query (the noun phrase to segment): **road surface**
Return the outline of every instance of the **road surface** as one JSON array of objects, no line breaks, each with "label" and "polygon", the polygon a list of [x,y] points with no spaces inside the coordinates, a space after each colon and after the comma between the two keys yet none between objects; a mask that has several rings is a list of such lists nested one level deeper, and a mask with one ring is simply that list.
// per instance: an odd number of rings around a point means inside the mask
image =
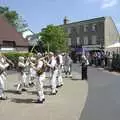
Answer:
[{"label": "road surface", "polygon": [[86,103],[81,115],[80,119],[78,120],[120,120],[120,74],[118,73],[112,73],[99,69],[94,68],[90,68],[88,72],[88,95]]}]

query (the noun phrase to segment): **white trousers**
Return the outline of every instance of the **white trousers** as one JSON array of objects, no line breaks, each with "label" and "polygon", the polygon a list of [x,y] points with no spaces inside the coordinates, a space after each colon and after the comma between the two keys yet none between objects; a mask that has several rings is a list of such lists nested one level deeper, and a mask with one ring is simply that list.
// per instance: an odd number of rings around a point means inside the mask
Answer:
[{"label": "white trousers", "polygon": [[28,82],[30,83],[34,82],[34,81],[36,78],[36,71],[31,68],[30,67],[30,71],[28,77]]},{"label": "white trousers", "polygon": [[51,83],[52,89],[52,93],[55,93],[57,89],[56,88],[57,78],[58,70],[57,69],[53,71],[52,72]]},{"label": "white trousers", "polygon": [[57,81],[57,85],[63,85],[63,84],[62,71],[62,65],[59,65],[58,69],[58,73],[57,77],[58,75]]},{"label": "white trousers", "polygon": [[0,77],[0,97],[3,97],[4,95],[4,80],[1,74]]},{"label": "white trousers", "polygon": [[37,76],[36,83],[36,87],[38,94],[38,99],[41,101],[45,98],[44,93],[44,87],[43,89],[45,77],[45,73],[41,74],[43,75]]},{"label": "white trousers", "polygon": [[18,76],[19,82],[17,87],[17,91],[25,87],[25,86],[27,82],[27,77],[28,77],[26,73],[24,71],[22,75],[20,72]]}]

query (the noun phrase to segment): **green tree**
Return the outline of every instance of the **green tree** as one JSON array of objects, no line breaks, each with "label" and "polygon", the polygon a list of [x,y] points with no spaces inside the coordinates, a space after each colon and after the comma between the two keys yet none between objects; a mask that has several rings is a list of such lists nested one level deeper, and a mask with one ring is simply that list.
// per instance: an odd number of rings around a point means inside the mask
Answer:
[{"label": "green tree", "polygon": [[19,16],[19,15],[16,11],[8,9],[10,8],[8,7],[6,7],[0,6],[0,15],[4,16],[8,21],[9,23],[15,27],[16,27],[17,31],[21,32],[22,31],[28,26],[21,16]]},{"label": "green tree", "polygon": [[68,50],[67,43],[67,38],[68,36],[63,27],[51,25],[49,25],[44,29],[43,28],[42,32],[40,32],[41,40],[43,41],[45,49],[48,50],[49,48],[49,50],[54,52],[61,51],[66,51]]}]

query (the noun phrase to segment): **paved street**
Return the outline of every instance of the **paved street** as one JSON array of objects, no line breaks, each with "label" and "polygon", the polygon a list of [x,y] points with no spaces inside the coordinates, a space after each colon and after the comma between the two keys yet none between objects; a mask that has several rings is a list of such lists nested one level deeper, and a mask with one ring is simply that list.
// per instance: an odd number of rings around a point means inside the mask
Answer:
[{"label": "paved street", "polygon": [[17,82],[17,74],[13,74],[11,71],[10,74],[8,77],[7,84],[6,89],[7,87],[6,93],[9,99],[6,101],[0,101],[0,120],[77,120],[79,119],[87,97],[88,91],[88,85],[86,81],[83,81],[77,78],[80,78],[80,69],[78,65],[74,65],[73,68],[73,78],[75,79],[71,80],[70,78],[64,78],[64,85],[61,89],[60,87],[58,94],[55,96],[50,95],[50,90],[47,86],[49,81],[47,80],[46,79],[45,86],[45,94],[46,100],[44,104],[38,104],[31,102],[34,100],[36,100],[37,96],[36,98],[35,88],[29,89],[28,90],[28,91],[23,93],[22,95],[18,95],[15,93],[15,89],[16,89],[15,85]]},{"label": "paved street", "polygon": [[120,120],[120,74],[116,73],[111,73],[98,69],[93,68],[89,70],[89,74],[88,87],[88,95],[86,103],[81,115],[80,120]]}]

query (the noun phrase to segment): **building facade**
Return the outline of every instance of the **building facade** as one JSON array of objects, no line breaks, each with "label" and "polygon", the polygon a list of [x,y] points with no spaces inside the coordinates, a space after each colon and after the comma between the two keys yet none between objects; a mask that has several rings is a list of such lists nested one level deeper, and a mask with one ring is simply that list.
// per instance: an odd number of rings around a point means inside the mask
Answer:
[{"label": "building facade", "polygon": [[68,46],[70,47],[71,51],[74,51],[79,52],[79,51],[81,47],[84,48],[89,51],[105,49],[108,46],[114,43],[119,41],[120,39],[119,33],[111,17],[98,17],[100,18],[96,18],[88,20],[80,21],[78,22],[68,23],[68,19],[66,17],[64,20],[64,24],[59,26],[61,26],[64,27],[69,36],[68,41]]},{"label": "building facade", "polygon": [[8,22],[3,16],[0,16],[0,52],[5,52],[9,51],[7,52],[13,51],[24,52],[28,52],[28,40],[23,38],[22,33],[17,32],[16,28],[15,28],[10,24]]}]

